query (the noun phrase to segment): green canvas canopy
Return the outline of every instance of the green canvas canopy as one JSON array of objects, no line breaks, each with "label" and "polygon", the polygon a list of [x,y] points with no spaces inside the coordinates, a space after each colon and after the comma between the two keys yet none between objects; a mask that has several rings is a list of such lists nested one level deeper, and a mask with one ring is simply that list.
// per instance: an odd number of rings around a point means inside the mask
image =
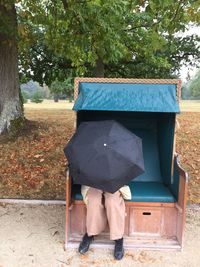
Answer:
[{"label": "green canvas canopy", "polygon": [[176,97],[176,84],[141,84],[119,83],[109,83],[81,82],[79,85],[79,94],[77,99],[73,108],[75,111],[84,110],[88,110],[127,111],[150,112],[167,112],[178,113],[180,112]]}]

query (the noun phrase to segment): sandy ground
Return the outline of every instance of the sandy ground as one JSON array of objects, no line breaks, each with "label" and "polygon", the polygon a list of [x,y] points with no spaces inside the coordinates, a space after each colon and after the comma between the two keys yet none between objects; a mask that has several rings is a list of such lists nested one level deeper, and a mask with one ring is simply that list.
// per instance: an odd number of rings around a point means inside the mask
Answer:
[{"label": "sandy ground", "polygon": [[65,211],[65,206],[51,205],[52,206],[16,204],[0,204],[0,267],[54,267],[77,266],[81,267],[94,266],[96,267],[117,266],[135,267],[133,266],[172,267],[178,266],[185,267],[195,267],[199,266],[200,258],[200,240],[199,236],[200,230],[200,208],[187,210],[185,245],[183,252],[138,251],[140,250],[130,251],[126,251],[126,254],[122,261],[117,261],[113,260],[113,250],[91,249],[86,256],[80,256],[75,248],[64,251],[64,233]]},{"label": "sandy ground", "polygon": [[[25,110],[34,109],[38,109],[36,110],[43,109],[51,109],[55,110],[60,109],[66,110],[68,109],[72,109],[74,103],[69,103],[69,101],[63,100],[58,100],[60,101],[56,103],[52,100],[46,100],[46,99],[41,103],[33,103],[29,101],[28,103],[24,104]],[[200,100],[181,100],[180,105],[181,111],[186,112],[200,112]]]}]

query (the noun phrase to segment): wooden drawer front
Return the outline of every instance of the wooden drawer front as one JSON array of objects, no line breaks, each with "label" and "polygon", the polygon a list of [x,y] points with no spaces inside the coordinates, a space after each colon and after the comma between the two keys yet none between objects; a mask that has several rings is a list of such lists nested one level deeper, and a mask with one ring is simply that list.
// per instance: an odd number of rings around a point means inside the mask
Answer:
[{"label": "wooden drawer front", "polygon": [[130,208],[130,220],[129,231],[129,235],[133,235],[138,234],[138,235],[143,234],[148,235],[146,234],[153,235],[161,235],[161,225],[162,213],[162,209],[160,208],[153,208],[137,207],[139,208],[133,207],[135,208]]}]

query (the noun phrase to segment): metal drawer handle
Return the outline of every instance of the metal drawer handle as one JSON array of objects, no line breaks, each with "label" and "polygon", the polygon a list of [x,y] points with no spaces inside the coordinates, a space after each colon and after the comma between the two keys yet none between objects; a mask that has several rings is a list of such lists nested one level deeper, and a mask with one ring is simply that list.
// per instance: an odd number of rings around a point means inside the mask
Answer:
[{"label": "metal drawer handle", "polygon": [[143,212],[143,215],[151,215],[151,212]]}]

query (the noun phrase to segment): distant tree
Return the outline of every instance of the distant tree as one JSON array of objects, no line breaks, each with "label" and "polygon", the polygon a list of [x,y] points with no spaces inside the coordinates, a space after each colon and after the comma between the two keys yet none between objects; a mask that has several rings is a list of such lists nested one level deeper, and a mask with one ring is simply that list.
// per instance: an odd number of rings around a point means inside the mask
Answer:
[{"label": "distant tree", "polygon": [[188,82],[184,83],[183,84],[181,90],[181,97],[183,100],[187,100],[191,98],[191,95],[190,90],[188,84]]},{"label": "distant tree", "polygon": [[52,82],[49,89],[50,89],[50,91],[54,96],[54,101],[57,102],[59,101],[59,96],[63,94],[65,89],[65,85],[64,82],[60,81],[59,82],[56,78],[56,80]]},{"label": "distant tree", "polygon": [[20,86],[21,91],[25,91],[27,93],[31,96],[33,93],[39,89],[38,87],[38,83],[34,82],[35,81],[31,80],[26,83],[21,83]]},{"label": "distant tree", "polygon": [[31,102],[37,103],[39,103],[43,102],[43,95],[41,91],[37,91],[32,95]]},{"label": "distant tree", "polygon": [[60,81],[57,79],[54,81],[52,83],[50,87],[50,91],[54,96],[54,101],[57,102],[59,101],[59,97],[63,96],[64,94],[71,102],[73,98],[73,84],[71,76],[70,78],[65,79],[64,81]]},{"label": "distant tree", "polygon": [[30,98],[31,98],[33,94],[37,91],[41,91],[41,92],[44,96],[45,98],[46,94],[46,89],[43,87],[39,85],[39,83],[32,80],[30,80],[30,81],[26,83],[22,83],[20,86],[21,91],[26,93],[29,99]]},{"label": "distant tree", "polygon": [[70,102],[73,100],[73,93],[74,91],[73,80],[72,78],[68,78],[64,81],[65,87],[65,93]]},{"label": "distant tree", "polygon": [[192,97],[196,99],[200,99],[200,68],[196,73],[192,80],[188,83],[189,89]]},{"label": "distant tree", "polygon": [[50,99],[51,98],[51,94],[49,88],[46,84],[43,84],[43,88],[44,98],[46,99]]}]

